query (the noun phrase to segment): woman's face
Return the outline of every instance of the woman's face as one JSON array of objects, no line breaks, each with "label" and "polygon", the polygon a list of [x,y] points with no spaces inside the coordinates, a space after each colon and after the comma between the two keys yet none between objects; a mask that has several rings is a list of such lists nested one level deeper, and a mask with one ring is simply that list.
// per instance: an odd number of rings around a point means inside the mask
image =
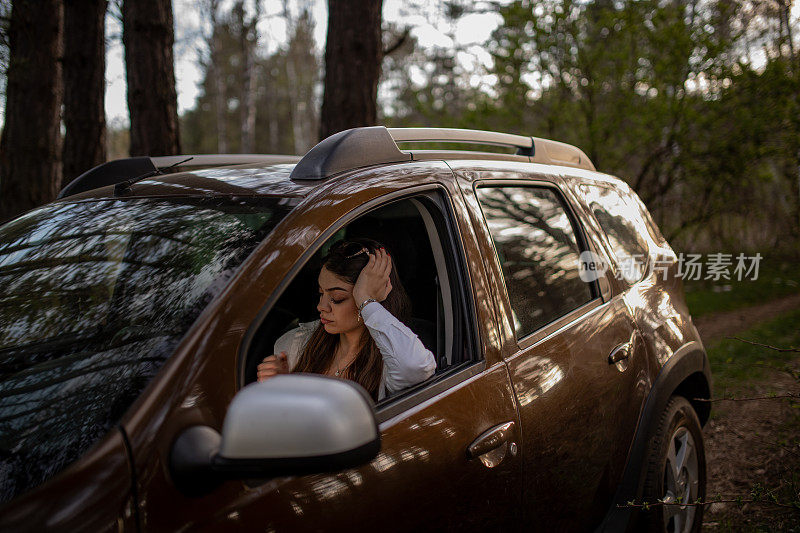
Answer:
[{"label": "woman's face", "polygon": [[321,321],[327,333],[334,334],[346,333],[364,327],[362,322],[358,320],[357,308],[352,293],[354,285],[347,282],[323,267],[318,278],[320,297],[317,308],[320,314]]}]

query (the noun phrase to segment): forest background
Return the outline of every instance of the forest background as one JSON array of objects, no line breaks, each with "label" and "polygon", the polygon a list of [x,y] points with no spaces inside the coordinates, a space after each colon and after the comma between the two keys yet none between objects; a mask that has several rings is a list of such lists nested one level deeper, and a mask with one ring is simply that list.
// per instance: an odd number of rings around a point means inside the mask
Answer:
[{"label": "forest background", "polygon": [[[515,0],[502,2],[404,2],[399,11],[406,15],[391,23],[381,19],[381,2],[371,2],[378,19],[350,18],[353,31],[377,35],[381,49],[367,56],[377,61],[377,90],[359,78],[364,56],[338,58],[353,73],[338,92],[366,93],[374,101],[374,114],[364,113],[348,125],[470,127],[557,139],[581,147],[599,170],[624,178],[640,194],[675,249],[688,252],[769,252],[796,255],[800,241],[800,23],[790,0]],[[326,85],[326,44],[314,39],[316,2],[306,1],[204,0],[182,6],[174,13],[169,1],[141,1],[137,5],[168,4],[170,12],[154,16],[173,31],[176,26],[199,20],[189,46],[164,45],[174,48],[174,53],[194,54],[202,74],[194,106],[176,115],[174,142],[157,154],[136,146],[134,126],[104,120],[92,161],[69,156],[70,123],[68,56],[58,56],[65,68],[63,83],[52,82],[53,90],[63,93],[57,131],[39,143],[48,145],[59,169],[46,175],[53,186],[33,203],[44,201],[81,172],[104,160],[149,152],[150,156],[170,153],[304,153],[327,133],[342,129],[325,116],[324,101],[335,91]],[[29,159],[28,166],[3,164],[11,156],[5,128],[0,146],[0,203],[18,205],[6,185],[13,179],[24,194],[25,175],[37,173]],[[485,42],[461,44],[455,35],[459,22],[476,14],[493,14],[498,23]],[[13,2],[0,1],[0,73],[4,81],[9,67]],[[122,22],[126,3],[70,0],[103,8],[100,22]],[[71,27],[68,11],[57,54],[69,49],[70,34],[88,39],[83,27]],[[276,18],[283,19],[285,41],[270,44],[263,24]],[[419,37],[414,21],[429,21],[445,37],[432,42]],[[103,30],[99,35],[105,50],[124,36]],[[329,10],[350,10],[345,0],[331,0]],[[61,76],[55,69],[40,69],[40,78]],[[171,85],[174,102],[174,76],[159,79],[160,85]],[[173,48],[165,61],[172,68]],[[2,99],[6,101],[6,84],[2,83]]]}]

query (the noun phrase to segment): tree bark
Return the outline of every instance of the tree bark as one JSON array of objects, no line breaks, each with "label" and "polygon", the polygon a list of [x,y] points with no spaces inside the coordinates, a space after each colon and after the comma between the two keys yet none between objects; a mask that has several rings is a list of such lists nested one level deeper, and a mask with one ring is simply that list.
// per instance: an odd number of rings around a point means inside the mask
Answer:
[{"label": "tree bark", "polygon": [[105,83],[105,17],[107,0],[67,0],[64,5],[64,57],[63,66],[64,88],[64,118],[65,131],[63,153],[63,186],[84,172],[104,162],[106,158],[106,127],[104,107]]},{"label": "tree bark", "polygon": [[209,39],[210,63],[208,70],[208,75],[211,79],[209,85],[213,90],[213,103],[216,117],[217,139],[217,151],[221,154],[228,154],[227,129],[227,100],[224,80],[222,74],[220,54],[221,42],[218,17],[219,5],[218,0],[209,0],[208,7],[212,32]]},{"label": "tree bark", "polygon": [[173,56],[174,32],[171,0],[123,0],[122,8],[123,32],[127,81],[127,96],[130,118],[131,156],[146,155],[174,155],[180,153],[180,146]]},{"label": "tree bark", "polygon": [[296,32],[297,28],[289,9],[289,4],[288,0],[284,0],[283,5],[283,15],[287,28],[287,34],[292,35],[289,41],[290,43],[286,53],[285,72],[288,86],[287,97],[289,101],[289,110],[292,125],[294,154],[304,154],[307,150],[304,141],[304,122],[303,111],[306,109],[301,109],[298,99],[299,84],[295,66],[295,59],[297,52],[292,45],[292,39]]},{"label": "tree bark", "polygon": [[0,147],[0,221],[5,221],[33,208],[51,201],[56,197],[61,182],[60,139],[60,111],[62,100],[61,55],[62,51],[63,7],[60,0],[17,0],[13,3],[9,28],[9,49],[10,57],[7,81],[5,120]]},{"label": "tree bark", "polygon": [[382,57],[381,24],[382,0],[365,1],[361,0],[329,0],[327,41],[325,56],[325,82],[320,124],[320,139],[340,131],[355,127],[375,125],[377,118],[377,88]]},{"label": "tree bark", "polygon": [[254,5],[254,13],[250,20],[246,20],[243,2],[237,4],[240,32],[240,47],[243,66],[240,99],[240,120],[241,140],[240,153],[253,153],[255,145],[255,127],[256,115],[255,94],[257,89],[255,67],[255,60],[258,37],[257,25],[260,14],[260,0],[255,0]]}]

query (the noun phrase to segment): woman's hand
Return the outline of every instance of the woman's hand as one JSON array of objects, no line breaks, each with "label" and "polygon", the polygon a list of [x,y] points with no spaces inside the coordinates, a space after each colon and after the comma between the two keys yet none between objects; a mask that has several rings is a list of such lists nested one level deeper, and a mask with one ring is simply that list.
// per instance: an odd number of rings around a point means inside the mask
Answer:
[{"label": "woman's hand", "polygon": [[258,381],[261,382],[266,380],[278,374],[288,374],[289,372],[288,361],[286,352],[282,352],[278,355],[272,355],[267,357],[258,365],[257,370]]},{"label": "woman's hand", "polygon": [[392,266],[391,258],[385,249],[381,248],[373,254],[369,254],[370,259],[367,264],[360,273],[353,288],[353,295],[356,305],[359,306],[367,299],[372,298],[379,302],[384,301],[392,289],[390,278],[390,274]]}]

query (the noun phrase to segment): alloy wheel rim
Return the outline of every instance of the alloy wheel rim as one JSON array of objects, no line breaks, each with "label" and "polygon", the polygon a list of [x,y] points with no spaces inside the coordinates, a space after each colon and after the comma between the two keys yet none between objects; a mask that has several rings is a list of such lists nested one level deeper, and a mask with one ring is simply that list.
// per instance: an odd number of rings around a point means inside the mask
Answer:
[{"label": "alloy wheel rim", "polygon": [[693,504],[698,499],[699,484],[699,470],[697,452],[694,440],[690,431],[685,427],[678,427],[670,438],[664,469],[664,485],[663,489],[664,515],[664,523],[666,531],[670,533],[688,533],[692,528],[697,507]]}]

